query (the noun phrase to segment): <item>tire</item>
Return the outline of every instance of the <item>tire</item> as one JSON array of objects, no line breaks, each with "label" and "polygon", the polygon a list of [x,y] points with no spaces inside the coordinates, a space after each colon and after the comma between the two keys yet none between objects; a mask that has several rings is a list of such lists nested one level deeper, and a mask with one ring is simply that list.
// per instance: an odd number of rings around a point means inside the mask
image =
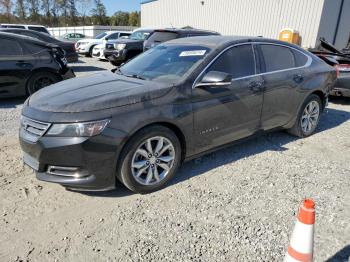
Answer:
[{"label": "tire", "polygon": [[84,55],[87,57],[94,57],[92,56],[93,50],[93,48],[96,46],[95,45],[91,46],[88,53]]},{"label": "tire", "polygon": [[[321,116],[322,110],[322,104],[321,100],[319,96],[314,94],[311,94],[304,102],[299,112],[298,111],[298,116],[295,123],[293,127],[287,130],[289,133],[295,136],[303,138],[306,137],[310,136],[315,133]],[[315,106],[318,110],[317,118],[310,116],[312,115],[316,116],[316,114],[312,114],[307,117],[308,113],[306,112],[307,110],[312,108],[311,105]],[[311,123],[312,127],[308,130],[307,131],[308,127],[309,126],[304,124],[309,122],[311,118]],[[311,112],[317,112],[312,109]]]},{"label": "tire", "polygon": [[[133,192],[142,194],[154,192],[162,188],[173,178],[177,171],[181,161],[181,150],[182,152],[180,141],[173,131],[163,126],[158,125],[154,125],[141,130],[132,137],[127,143],[122,152],[117,170],[117,178],[128,188]],[[153,153],[152,157],[150,157],[147,147],[149,140]],[[157,147],[161,138],[163,139],[161,145],[164,147]],[[163,169],[166,165],[169,170]],[[157,150],[160,155],[157,157]]]},{"label": "tire", "polygon": [[34,94],[34,93],[42,88],[58,82],[60,81],[60,79],[56,74],[49,72],[41,71],[43,72],[37,72],[32,75],[27,82],[26,87],[27,94],[30,95]]}]

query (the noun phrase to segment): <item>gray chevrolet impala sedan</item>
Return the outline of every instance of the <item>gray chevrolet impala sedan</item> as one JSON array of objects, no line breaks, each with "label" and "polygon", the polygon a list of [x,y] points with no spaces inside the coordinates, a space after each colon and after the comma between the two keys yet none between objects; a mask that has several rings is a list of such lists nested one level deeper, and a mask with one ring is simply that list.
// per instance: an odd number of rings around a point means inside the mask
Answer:
[{"label": "gray chevrolet impala sedan", "polygon": [[133,192],[146,193],[160,189],[175,176],[182,161],[194,158],[220,147],[269,130],[283,129],[299,137],[307,137],[315,132],[322,112],[327,104],[327,97],[336,79],[336,73],[334,69],[312,54],[292,44],[264,38],[210,36],[179,39],[164,43],[138,56],[113,72],[106,72],[65,81],[44,88],[33,95],[26,101],[22,112],[20,132],[20,142],[24,156],[24,162],[36,171],[37,179],[60,184],[70,189],[81,190],[106,190],[115,188],[117,178]]}]

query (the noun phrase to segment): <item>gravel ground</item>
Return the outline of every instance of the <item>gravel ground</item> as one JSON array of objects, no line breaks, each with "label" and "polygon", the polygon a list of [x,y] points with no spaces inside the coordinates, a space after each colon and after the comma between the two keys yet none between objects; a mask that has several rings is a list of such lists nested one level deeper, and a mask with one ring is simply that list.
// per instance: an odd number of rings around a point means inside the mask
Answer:
[{"label": "gravel ground", "polygon": [[[297,207],[304,197],[313,197],[316,203],[315,261],[349,261],[350,253],[350,190],[350,99],[336,99],[331,103],[323,116],[317,134],[306,139],[297,139],[283,132],[269,134],[211,154],[184,164],[176,178],[166,189],[147,195],[132,194],[121,185],[115,191],[100,193],[79,193],[67,191],[60,186],[37,181],[32,171],[23,165],[17,136],[18,120],[23,99],[0,100],[0,261],[281,261],[285,253],[294,224]],[[79,76],[99,71],[110,66],[106,63],[84,58],[82,62],[72,65]]]}]

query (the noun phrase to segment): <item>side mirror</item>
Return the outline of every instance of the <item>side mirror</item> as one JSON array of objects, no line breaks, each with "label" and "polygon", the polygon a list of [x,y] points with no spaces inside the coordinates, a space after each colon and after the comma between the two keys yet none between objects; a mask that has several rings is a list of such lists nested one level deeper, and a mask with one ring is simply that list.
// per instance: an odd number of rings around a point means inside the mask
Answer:
[{"label": "side mirror", "polygon": [[201,82],[197,83],[195,87],[206,86],[221,86],[230,85],[232,81],[232,75],[229,74],[224,72],[215,71],[211,71],[207,73],[206,73],[202,79]]}]

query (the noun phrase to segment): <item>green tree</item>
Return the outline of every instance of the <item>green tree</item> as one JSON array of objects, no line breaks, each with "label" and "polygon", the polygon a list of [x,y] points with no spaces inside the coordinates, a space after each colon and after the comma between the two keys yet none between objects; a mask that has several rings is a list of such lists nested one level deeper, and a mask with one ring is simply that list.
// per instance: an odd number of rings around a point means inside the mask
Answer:
[{"label": "green tree", "polygon": [[25,20],[26,16],[26,6],[24,0],[17,0],[15,11],[16,16],[17,15],[21,22],[23,22]]},{"label": "green tree", "polygon": [[95,8],[94,7],[91,11],[91,15],[93,16],[93,20],[95,24],[100,25],[104,25],[109,22],[106,14],[106,8],[102,2],[101,0],[94,0]]},{"label": "green tree", "polygon": [[139,26],[140,24],[140,12],[134,11],[136,12],[132,12],[129,14],[129,18],[128,25],[131,26]]},{"label": "green tree", "polygon": [[7,21],[8,22],[12,21],[11,20],[11,15],[12,17],[11,13],[13,5],[13,4],[12,0],[0,0],[0,10],[3,10],[5,17],[6,15]]},{"label": "green tree", "polygon": [[34,22],[38,22],[39,20],[39,8],[40,10],[39,1],[37,0],[27,0],[29,9],[30,19],[30,20]]}]

